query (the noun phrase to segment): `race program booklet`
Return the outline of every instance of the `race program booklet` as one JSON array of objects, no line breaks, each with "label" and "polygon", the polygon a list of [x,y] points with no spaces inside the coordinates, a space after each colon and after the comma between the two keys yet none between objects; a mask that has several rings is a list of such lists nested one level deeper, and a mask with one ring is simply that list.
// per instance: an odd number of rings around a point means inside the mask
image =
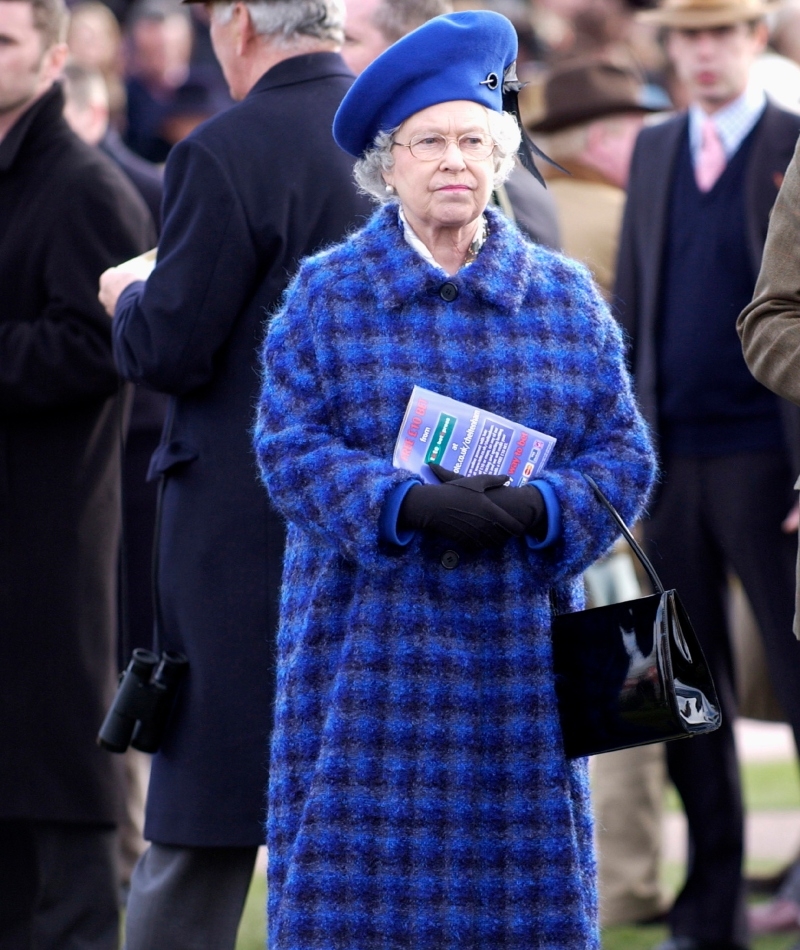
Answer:
[{"label": "race program booklet", "polygon": [[154,268],[156,263],[157,248],[153,248],[139,255],[120,264],[117,269],[126,272],[135,274],[138,280],[147,280]]},{"label": "race program booklet", "polygon": [[502,417],[415,385],[396,442],[393,458],[393,466],[417,473],[425,483],[440,483],[428,466],[434,463],[463,476],[483,474],[507,474],[513,487],[520,487],[538,476],[544,468],[556,442],[555,438]]}]

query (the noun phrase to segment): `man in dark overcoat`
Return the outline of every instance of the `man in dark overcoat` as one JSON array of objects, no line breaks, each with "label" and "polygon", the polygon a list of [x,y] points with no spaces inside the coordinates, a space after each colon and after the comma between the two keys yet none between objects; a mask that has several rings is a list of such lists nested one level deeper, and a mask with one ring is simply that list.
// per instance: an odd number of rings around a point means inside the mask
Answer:
[{"label": "man in dark overcoat", "polygon": [[67,52],[61,39],[67,14],[61,0],[0,0],[0,585],[0,639],[6,671],[0,697],[0,947],[113,949],[119,943],[114,825],[120,813],[120,763],[98,748],[94,740],[114,691],[116,666],[116,564],[120,525],[120,441],[125,395],[112,358],[110,321],[95,297],[100,273],[150,247],[155,237],[149,214],[128,180],[109,160],[79,140],[62,118],[63,94],[56,80]]},{"label": "man in dark overcoat", "polygon": [[166,166],[163,228],[156,267],[145,284],[116,269],[103,276],[100,297],[114,316],[115,356],[123,376],[174,396],[162,440],[150,470],[164,479],[159,546],[160,646],[185,652],[190,665],[160,752],[154,757],[144,834],[152,843],[134,872],[128,906],[127,948],[210,946],[218,950],[232,947],[259,845],[264,842],[265,792],[274,685],[273,657],[284,530],[258,483],[249,435],[258,387],[257,350],[265,317],[277,302],[302,257],[339,239],[371,210],[352,184],[351,160],[333,143],[332,116],[353,78],[337,52],[342,39],[341,6],[334,0],[264,0],[215,5],[210,36],[238,105],[203,125],[172,150]]},{"label": "man in dark overcoat", "polygon": [[735,320],[752,295],[767,231],[769,214],[800,129],[800,117],[776,109],[750,79],[751,65],[767,40],[762,0],[667,0],[644,16],[667,28],[668,51],[692,101],[688,111],[639,135],[632,162],[615,289],[618,313],[632,340],[631,358],[641,405],[659,439],[663,479],[645,529],[652,559],[665,585],[678,588],[702,644],[723,708],[723,727],[708,736],[667,744],[668,769],[686,809],[691,845],[687,879],[670,914],[672,935],[662,950],[737,950],[749,944],[742,878],[743,816],[733,728],[736,707],[725,603],[728,571],[739,575],[758,620],[772,681],[800,747],[800,646],[792,635],[795,538],[781,527],[794,502],[792,451],[798,444],[791,410],[751,377],[743,360]]}]

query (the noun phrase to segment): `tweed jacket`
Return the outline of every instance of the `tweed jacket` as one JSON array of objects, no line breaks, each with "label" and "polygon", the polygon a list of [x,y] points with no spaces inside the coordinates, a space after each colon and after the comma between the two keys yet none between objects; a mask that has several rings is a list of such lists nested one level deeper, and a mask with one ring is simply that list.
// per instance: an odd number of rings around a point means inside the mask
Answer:
[{"label": "tweed jacket", "polygon": [[[752,302],[744,309],[737,322],[745,359],[751,371],[760,382],[783,398],[800,406],[800,266],[800,142],[792,158],[772,212],[761,267]],[[800,639],[800,563],[799,559],[796,609],[794,627],[795,635]],[[800,488],[800,478],[794,487]]]},{"label": "tweed jacket", "polygon": [[[270,947],[274,950],[486,950],[590,950],[599,946],[586,763],[565,760],[555,706],[550,643],[551,593],[573,609],[581,603],[580,573],[612,543],[615,528],[593,500],[581,472],[593,473],[628,519],[636,518],[653,477],[653,454],[623,366],[621,335],[584,267],[528,242],[498,212],[488,211],[489,236],[476,261],[448,280],[404,241],[395,206],[388,206],[349,241],[304,263],[269,331],[264,350],[264,377],[254,441],[265,484],[289,524],[279,631],[278,688],[268,814]],[[379,540],[380,511],[395,486],[415,475],[391,467],[393,445],[414,383],[491,410],[553,434],[559,440],[545,476],[561,506],[563,531],[551,545],[538,551],[515,539],[499,551],[469,552],[436,535],[420,533],[403,549]],[[458,291],[440,293],[446,281]]]},{"label": "tweed jacket", "polygon": [[800,405],[800,270],[800,144],[798,144],[772,211],[762,262],[752,301],[739,317],[737,326],[748,366],[759,381],[779,395]]},{"label": "tweed jacket", "polygon": [[[615,310],[631,341],[631,363],[636,382],[636,391],[647,421],[657,432],[657,362],[656,347],[662,265],[666,236],[669,197],[674,167],[688,120],[684,113],[659,125],[644,129],[638,137],[632,160],[619,254],[615,287]],[[754,274],[758,273],[771,210],[800,131],[800,116],[788,113],[769,103],[755,129],[746,175],[746,238]],[[795,464],[800,466],[800,441],[798,437],[798,415],[789,406],[781,405],[787,444]]]}]

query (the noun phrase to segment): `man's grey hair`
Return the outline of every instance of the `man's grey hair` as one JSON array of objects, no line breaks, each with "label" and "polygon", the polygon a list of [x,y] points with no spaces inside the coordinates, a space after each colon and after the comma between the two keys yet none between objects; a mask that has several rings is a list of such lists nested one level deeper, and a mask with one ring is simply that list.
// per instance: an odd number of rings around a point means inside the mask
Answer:
[{"label": "man's grey hair", "polygon": [[[273,37],[282,44],[290,45],[302,37],[332,42],[340,46],[344,41],[345,0],[246,0],[245,5],[249,12],[255,30],[258,35]],[[224,24],[232,18],[234,1],[214,3],[214,16],[218,23]]]},{"label": "man's grey hair", "polygon": [[[397,200],[396,195],[387,192],[385,180],[382,173],[394,167],[394,157],[392,151],[395,136],[400,126],[392,130],[378,133],[372,145],[363,156],[356,161],[354,168],[354,176],[360,190],[381,204]],[[514,166],[515,158],[521,139],[521,134],[515,117],[509,113],[500,113],[486,109],[489,132],[495,143],[494,158],[494,188],[498,187],[506,181]]]},{"label": "man's grey hair", "polygon": [[434,17],[453,12],[452,0],[383,0],[374,12],[373,23],[389,43],[393,43]]}]

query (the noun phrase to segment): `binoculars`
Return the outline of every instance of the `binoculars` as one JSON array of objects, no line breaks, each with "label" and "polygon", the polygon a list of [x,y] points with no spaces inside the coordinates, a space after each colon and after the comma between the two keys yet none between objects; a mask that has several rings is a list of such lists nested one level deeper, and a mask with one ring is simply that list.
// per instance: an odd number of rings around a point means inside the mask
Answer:
[{"label": "binoculars", "polygon": [[160,747],[166,724],[180,683],[188,667],[188,660],[182,653],[164,650],[160,658],[149,650],[138,648],[133,651],[129,665],[121,675],[117,693],[97,736],[98,744],[110,752],[124,753],[129,745],[143,752],[154,753]]}]

